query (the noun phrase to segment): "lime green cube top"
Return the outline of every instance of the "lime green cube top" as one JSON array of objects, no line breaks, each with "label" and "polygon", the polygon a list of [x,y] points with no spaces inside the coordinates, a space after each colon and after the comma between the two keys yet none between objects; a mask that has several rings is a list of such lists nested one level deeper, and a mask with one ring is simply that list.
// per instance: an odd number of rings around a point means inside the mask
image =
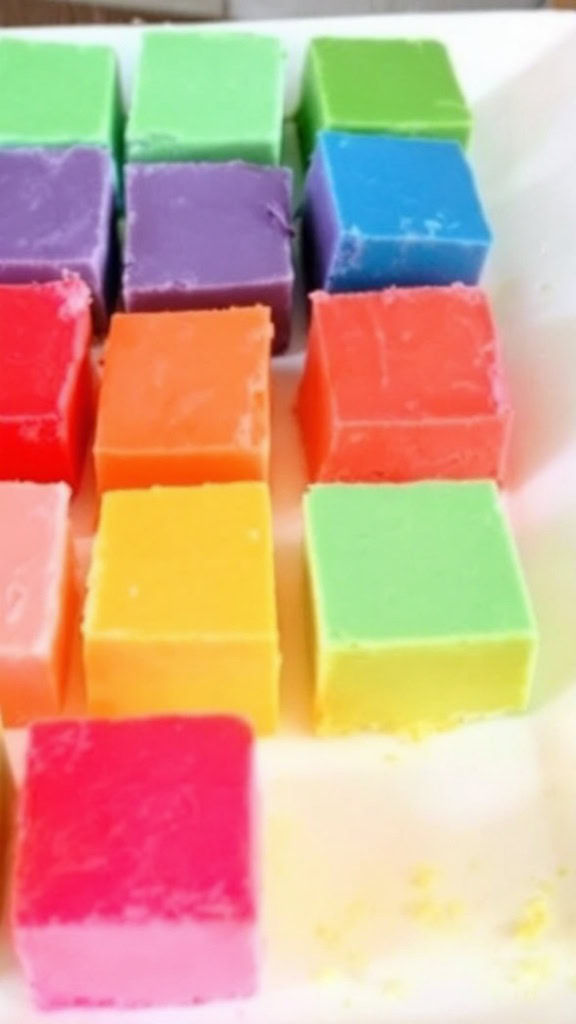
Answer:
[{"label": "lime green cube top", "polygon": [[456,140],[465,146],[471,130],[471,114],[457,80],[446,48],[439,41],[425,40],[340,38],[320,37],[312,41],[308,54],[298,120],[303,153],[307,158],[313,149],[317,132],[323,130],[392,134]]},{"label": "lime green cube top", "polygon": [[145,34],[137,72],[126,137],[127,157],[130,161],[178,161],[197,160],[222,161],[241,159],[256,163],[277,164],[280,158],[283,110],[283,54],[279,41],[270,37],[242,33],[172,32],[155,32]]},{"label": "lime green cube top", "polygon": [[104,46],[28,41],[6,38],[0,41],[0,145],[64,147],[78,144],[106,147],[117,153],[121,135],[121,108],[114,50]]}]

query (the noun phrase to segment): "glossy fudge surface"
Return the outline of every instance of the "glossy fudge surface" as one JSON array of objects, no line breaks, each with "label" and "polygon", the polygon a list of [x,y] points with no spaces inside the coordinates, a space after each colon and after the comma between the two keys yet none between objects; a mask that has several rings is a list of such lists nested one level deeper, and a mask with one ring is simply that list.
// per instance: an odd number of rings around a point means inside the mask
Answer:
[{"label": "glossy fudge surface", "polygon": [[476,189],[473,174],[459,145],[453,142],[328,132],[320,134],[306,184],[304,208],[304,255],[311,284],[335,292],[371,290],[392,285],[408,286],[445,285],[456,282],[477,284],[491,241],[491,234]]},{"label": "glossy fudge surface", "polygon": [[50,281],[61,277],[64,272],[75,272],[84,280],[92,294],[94,324],[100,330],[106,322],[108,301],[112,287],[113,264],[112,227],[114,192],[112,164],[106,152],[98,148],[78,147],[64,150],[51,150],[46,148],[0,149],[0,284],[20,284]]},{"label": "glossy fudge surface", "polygon": [[40,285],[0,285],[0,479],[51,482],[63,480],[75,487],[80,481],[88,439],[93,423],[92,376],[90,362],[91,324],[89,291],[79,278],[70,276],[58,281]]},{"label": "glossy fudge surface", "polygon": [[445,288],[390,289],[379,292],[340,295],[312,294],[312,319],[304,373],[297,408],[312,481],[370,482],[446,478],[459,479],[502,478],[511,416],[498,340],[487,298],[479,288],[455,285]]},{"label": "glossy fudge surface", "polygon": [[130,161],[244,160],[265,164],[278,164],[280,157],[283,104],[283,56],[280,42],[275,38],[240,33],[150,32],[144,35],[127,130],[127,154]]},{"label": "glossy fudge surface", "polygon": [[0,93],[3,99],[0,109],[0,145],[24,147],[39,145],[62,147],[78,145],[92,145],[116,150],[120,134],[121,113],[114,51],[109,47],[3,38],[0,42]]},{"label": "glossy fudge surface", "polygon": [[268,308],[258,306],[225,310],[118,314],[113,319],[106,349],[95,446],[96,474],[100,490],[123,488],[259,479],[267,478],[270,442],[269,361],[273,331]]},{"label": "glossy fudge surface", "polygon": [[472,118],[456,77],[447,51],[443,44],[434,40],[347,38],[320,37],[312,40],[307,57],[302,97],[298,117],[303,152],[308,156],[312,151],[318,130],[330,130],[453,139],[463,144],[468,140]]},{"label": "glossy fudge surface", "polygon": [[100,521],[89,578],[89,590],[84,619],[84,655],[89,706],[94,714],[119,715],[179,712],[219,712],[239,714],[249,720],[260,733],[273,732],[277,722],[279,661],[274,580],[270,499],[264,483],[233,483],[198,487],[106,492],[103,498]]},{"label": "glossy fudge surface", "polygon": [[126,173],[126,194],[127,216],[124,277],[123,282],[125,306],[128,311],[163,311],[263,304],[271,308],[275,329],[274,350],[284,349],[289,340],[293,277],[291,253],[291,173],[284,169],[258,167],[237,162],[226,164],[169,164],[128,166]]},{"label": "glossy fudge surface", "polygon": [[305,498],[306,541],[316,633],[316,704],[318,727],[325,732],[380,730],[418,735],[453,726],[470,718],[516,711],[525,707],[531,679],[535,644],[534,628],[520,567],[494,483],[476,482],[431,482],[403,485],[318,485]]},{"label": "glossy fudge surface", "polygon": [[32,727],[18,824],[13,906],[13,921],[17,951],[36,1002],[44,1009],[71,1006],[156,1006],[189,1003],[249,995],[254,991],[257,973],[256,935],[258,908],[253,743],[249,728],[237,718],[168,717],[116,722],[101,720],[51,722]]},{"label": "glossy fudge surface", "polygon": [[0,484],[0,712],[2,720],[9,726],[25,724],[39,717],[56,714],[60,708],[73,636],[75,607],[73,573],[68,523],[69,489],[65,484],[4,483]]}]

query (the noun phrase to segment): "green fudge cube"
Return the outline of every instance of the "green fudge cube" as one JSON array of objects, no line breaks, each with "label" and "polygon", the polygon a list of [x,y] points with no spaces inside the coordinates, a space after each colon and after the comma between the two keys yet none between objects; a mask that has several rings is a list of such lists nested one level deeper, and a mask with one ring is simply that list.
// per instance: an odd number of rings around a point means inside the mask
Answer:
[{"label": "green fudge cube", "polygon": [[323,130],[389,134],[456,140],[465,146],[471,130],[471,114],[461,91],[445,47],[435,40],[373,39],[320,37],[312,41],[308,54],[298,121],[303,155],[308,159],[313,149],[317,132]]},{"label": "green fudge cube", "polygon": [[283,55],[279,41],[270,37],[237,33],[188,32],[150,32],[144,38],[135,83],[133,100],[129,116],[126,142],[128,159],[135,162],[204,160],[221,161],[240,159],[256,163],[277,164],[280,158],[283,110]]},{"label": "green fudge cube", "polygon": [[0,40],[0,145],[16,147],[36,146],[63,147],[77,145],[92,145],[107,148],[119,156],[122,126],[121,107],[114,50],[104,46],[38,42],[7,38]]},{"label": "green fudge cube", "polygon": [[535,656],[535,629],[518,559],[503,514],[497,489],[491,481],[472,482],[431,482],[403,485],[321,485],[311,488],[304,501],[306,541],[315,629],[317,723],[321,732],[336,733],[377,730],[420,735],[451,727],[476,716],[489,716],[519,710],[526,706]]}]

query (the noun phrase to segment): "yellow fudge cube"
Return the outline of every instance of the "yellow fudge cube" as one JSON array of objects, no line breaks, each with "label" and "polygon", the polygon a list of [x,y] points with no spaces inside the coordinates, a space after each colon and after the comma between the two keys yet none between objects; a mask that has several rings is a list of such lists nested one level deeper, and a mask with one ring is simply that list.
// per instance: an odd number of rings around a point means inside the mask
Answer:
[{"label": "yellow fudge cube", "polygon": [[83,631],[88,701],[91,713],[108,716],[180,712],[222,712],[239,714],[249,720],[259,734],[271,733],[277,725],[279,656],[273,564],[271,510],[267,487],[261,483],[240,483],[186,488],[153,488],[149,490],[110,492],[104,496],[89,581]]}]

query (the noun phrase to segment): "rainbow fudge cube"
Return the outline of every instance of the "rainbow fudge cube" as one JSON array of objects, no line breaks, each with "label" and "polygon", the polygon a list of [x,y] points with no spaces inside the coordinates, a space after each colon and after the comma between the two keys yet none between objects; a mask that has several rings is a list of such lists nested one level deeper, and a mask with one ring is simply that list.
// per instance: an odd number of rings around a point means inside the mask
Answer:
[{"label": "rainbow fudge cube", "polygon": [[213,309],[260,304],[270,307],[275,331],[274,351],[283,350],[289,343],[293,280],[291,210],[292,175],[286,169],[235,163],[221,164],[135,164],[126,169],[126,197],[127,219],[123,285],[125,308],[129,313],[194,309]]},{"label": "rainbow fudge cube", "polygon": [[168,713],[231,713],[246,718],[260,735],[273,732],[277,725],[279,658],[272,541],[272,526],[269,493],[263,482],[110,491],[103,496],[99,526],[89,577],[83,628],[88,703],[93,714],[113,717]]},{"label": "rainbow fudge cube", "polygon": [[472,117],[455,74],[448,52],[441,42],[429,39],[344,38],[319,37],[311,41],[307,56],[302,94],[298,115],[298,123],[303,153],[308,158],[313,149],[318,132],[325,130],[453,139],[466,145],[471,129]]},{"label": "rainbow fudge cube", "polygon": [[103,149],[83,146],[61,149],[41,147],[10,149],[0,147],[0,284],[27,284],[51,281],[75,272],[91,290],[94,326],[99,331],[105,329],[109,308],[115,294],[116,242],[114,224],[114,175],[109,156]]},{"label": "rainbow fudge cube", "polygon": [[306,495],[304,505],[307,554],[315,629],[316,716],[321,733],[349,733],[374,730],[419,735],[454,726],[472,719],[523,710],[528,699],[535,655],[535,628],[518,558],[502,510],[496,485],[483,482],[431,482],[401,485],[317,485]]},{"label": "rainbow fudge cube", "polygon": [[305,264],[310,285],[332,292],[366,291],[391,286],[447,285],[452,283],[477,284],[490,247],[491,234],[468,163],[460,146],[454,142],[326,132],[320,134],[305,185],[303,235]]},{"label": "rainbow fudge cube", "polygon": [[115,1008],[178,1005],[251,995],[257,986],[259,902],[256,807],[252,737],[247,724],[229,717],[166,717],[114,722],[103,720],[62,720],[32,726],[17,827],[12,916],[17,953],[34,999],[41,1008],[106,1006]]},{"label": "rainbow fudge cube", "polygon": [[283,55],[279,39],[258,34],[189,32],[147,32],[143,38],[126,135],[127,156],[130,162],[142,161],[149,162],[202,160],[221,161],[240,159],[256,163],[277,164],[280,159],[283,107]]}]

